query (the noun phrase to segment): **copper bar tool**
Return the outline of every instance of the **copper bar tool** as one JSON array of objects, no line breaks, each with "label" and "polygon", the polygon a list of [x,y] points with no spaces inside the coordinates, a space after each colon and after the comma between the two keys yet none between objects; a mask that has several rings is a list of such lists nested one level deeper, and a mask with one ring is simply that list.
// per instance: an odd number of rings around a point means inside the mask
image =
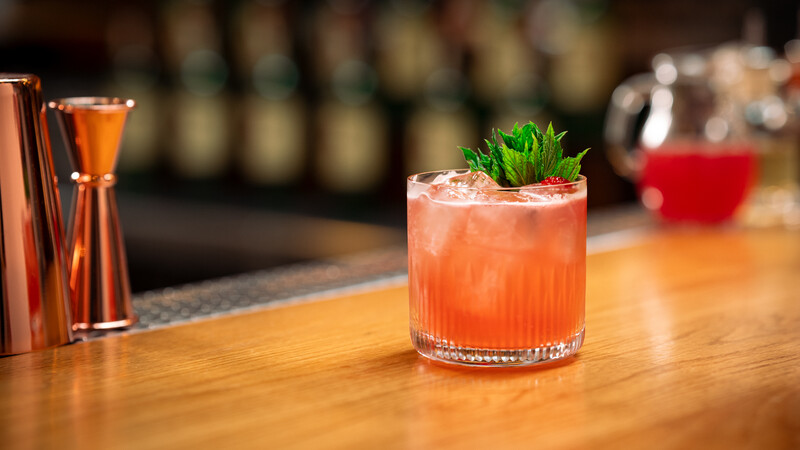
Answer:
[{"label": "copper bar tool", "polygon": [[131,302],[131,292],[123,238],[120,225],[114,188],[117,179],[115,172],[121,138],[128,113],[135,105],[134,100],[102,97],[77,97],[51,101],[47,105],[54,110],[62,131],[74,172],[71,179],[75,182],[74,196],[68,234],[70,271],[70,286],[72,301],[73,329],[84,331],[124,328],[138,321]]},{"label": "copper bar tool", "polygon": [[69,311],[69,293],[60,202],[49,141],[40,79],[36,75],[0,73],[0,355],[10,355],[48,348],[72,342],[71,321]]}]

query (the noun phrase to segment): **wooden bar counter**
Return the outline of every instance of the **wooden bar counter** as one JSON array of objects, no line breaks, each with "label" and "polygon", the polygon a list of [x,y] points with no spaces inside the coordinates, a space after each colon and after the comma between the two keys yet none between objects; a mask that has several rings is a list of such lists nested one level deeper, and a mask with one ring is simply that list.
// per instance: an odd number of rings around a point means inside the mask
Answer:
[{"label": "wooden bar counter", "polygon": [[0,448],[313,448],[499,449],[504,448],[707,448],[800,449],[800,231],[663,229],[643,233],[621,245],[595,245],[588,258],[586,343],[576,356],[560,363],[523,369],[460,368],[430,363],[414,352],[408,334],[407,287],[402,283],[158,329],[92,340],[41,352],[0,358]]}]

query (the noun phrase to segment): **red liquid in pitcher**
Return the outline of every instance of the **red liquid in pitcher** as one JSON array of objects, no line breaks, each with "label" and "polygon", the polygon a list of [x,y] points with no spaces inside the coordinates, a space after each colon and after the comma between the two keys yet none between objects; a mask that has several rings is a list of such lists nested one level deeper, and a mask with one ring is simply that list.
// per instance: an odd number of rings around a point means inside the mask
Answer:
[{"label": "red liquid in pitcher", "polygon": [[638,188],[643,204],[649,209],[656,211],[666,220],[711,223],[724,221],[731,218],[743,201],[754,182],[756,160],[755,149],[749,144],[714,144],[702,143],[670,143],[654,149],[643,149],[644,165]]}]

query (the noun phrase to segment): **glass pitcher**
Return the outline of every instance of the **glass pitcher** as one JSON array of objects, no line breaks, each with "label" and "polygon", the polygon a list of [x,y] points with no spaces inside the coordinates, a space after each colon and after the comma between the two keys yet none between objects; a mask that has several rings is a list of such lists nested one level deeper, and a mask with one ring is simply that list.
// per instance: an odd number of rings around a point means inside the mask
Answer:
[{"label": "glass pitcher", "polygon": [[735,101],[720,93],[715,87],[715,77],[707,53],[696,51],[681,51],[656,55],[652,62],[653,72],[633,76],[615,89],[606,118],[605,131],[607,157],[617,172],[635,183],[640,200],[644,206],[666,221],[716,223],[731,220],[756,180],[756,151]]}]

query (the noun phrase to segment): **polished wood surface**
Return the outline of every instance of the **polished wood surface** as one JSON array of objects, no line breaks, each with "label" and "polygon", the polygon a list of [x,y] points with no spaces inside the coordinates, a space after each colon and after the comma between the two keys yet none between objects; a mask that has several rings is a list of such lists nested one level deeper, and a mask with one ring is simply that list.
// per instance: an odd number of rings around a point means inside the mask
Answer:
[{"label": "polished wood surface", "polygon": [[796,231],[664,230],[645,235],[619,248],[588,256],[587,339],[577,356],[560,363],[528,369],[465,369],[429,363],[412,350],[407,327],[407,289],[403,285],[89,342],[0,359],[0,445],[5,448],[537,448],[800,448],[800,234]]}]

